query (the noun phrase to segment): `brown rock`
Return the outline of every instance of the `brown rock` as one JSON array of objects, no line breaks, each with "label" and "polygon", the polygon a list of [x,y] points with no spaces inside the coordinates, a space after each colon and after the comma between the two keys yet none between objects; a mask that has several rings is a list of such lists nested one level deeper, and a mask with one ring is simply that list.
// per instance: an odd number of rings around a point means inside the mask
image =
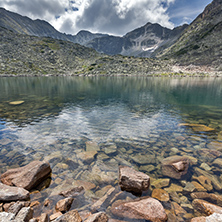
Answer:
[{"label": "brown rock", "polygon": [[109,189],[105,195],[94,203],[91,208],[92,208],[93,212],[95,210],[99,210],[101,207],[112,194],[114,193],[115,189],[114,187],[113,187]]},{"label": "brown rock", "polygon": [[22,202],[19,201],[10,206],[7,210],[8,213],[12,213],[16,215],[17,215],[17,213],[26,205]]},{"label": "brown rock", "polygon": [[61,216],[57,218],[54,222],[82,222],[82,220],[78,212],[79,211],[73,210],[70,211]]},{"label": "brown rock", "polygon": [[34,207],[40,205],[40,202],[38,201],[33,201],[32,203],[31,201],[30,207]]},{"label": "brown rock", "polygon": [[116,205],[114,204],[111,209],[111,211],[113,214],[122,218],[136,219],[138,220],[142,219],[149,220],[154,222],[158,222],[167,221],[167,215],[163,207],[159,201],[153,198],[149,197],[147,198],[137,199],[131,202],[119,203]]},{"label": "brown rock", "polygon": [[165,179],[158,179],[151,182],[151,186],[157,188],[158,189],[162,188],[167,187],[169,186],[170,180],[169,178]]},{"label": "brown rock", "polygon": [[202,216],[200,217],[198,217],[192,218],[190,222],[206,222],[206,217]]},{"label": "brown rock", "polygon": [[207,132],[214,131],[216,130],[212,128],[201,124],[192,124],[186,123],[182,123],[178,125],[180,126],[184,126],[191,127],[193,131],[202,132]]},{"label": "brown rock", "polygon": [[152,192],[152,197],[157,199],[161,201],[169,201],[169,195],[165,190],[161,189],[154,189]]},{"label": "brown rock", "polygon": [[197,182],[195,181],[190,182],[194,185],[196,191],[202,192],[207,191],[206,189]]},{"label": "brown rock", "polygon": [[18,213],[15,218],[15,221],[18,221],[29,222],[29,221],[33,216],[33,212],[32,208],[28,207],[23,207]]},{"label": "brown rock", "polygon": [[144,191],[148,190],[150,183],[150,177],[147,175],[141,172],[139,172],[127,166],[120,166],[119,169],[119,184],[122,190],[130,191],[131,192],[140,193],[143,191]]},{"label": "brown rock", "polygon": [[12,201],[23,200],[29,198],[29,192],[26,190],[22,188],[17,187],[13,187],[0,183],[0,201],[5,202]]},{"label": "brown rock", "polygon": [[1,182],[7,185],[21,187],[27,190],[30,190],[36,186],[44,180],[51,172],[51,168],[48,162],[34,161],[29,164],[23,167],[12,169],[11,169],[7,171],[1,175]]},{"label": "brown rock", "polygon": [[82,186],[78,186],[80,187],[74,187],[69,189],[65,191],[60,192],[59,195],[61,195],[65,197],[74,197],[84,193],[84,187]]},{"label": "brown rock", "polygon": [[170,186],[171,187],[165,188],[163,189],[169,193],[174,191],[177,192],[182,192],[183,191],[183,187],[180,186],[172,183]]},{"label": "brown rock", "polygon": [[187,213],[180,205],[175,202],[172,202],[171,204],[171,208],[172,208],[175,214],[175,215],[180,216],[181,216]]},{"label": "brown rock", "polygon": [[193,176],[192,178],[193,180],[197,180],[201,185],[209,191],[211,191],[213,188],[212,183],[210,179],[202,175],[198,177]]},{"label": "brown rock", "polygon": [[191,194],[192,199],[202,199],[214,204],[215,204],[222,207],[222,197],[221,195],[217,195],[213,193],[201,192],[195,192]]},{"label": "brown rock", "polygon": [[50,217],[50,221],[56,220],[57,221],[56,219],[63,215],[60,211],[58,212],[57,212],[51,215]]},{"label": "brown rock", "polygon": [[49,222],[50,221],[49,218],[48,214],[44,213],[42,214],[40,215],[42,216],[40,216],[38,221],[41,222]]},{"label": "brown rock", "polygon": [[93,214],[89,216],[85,222],[108,222],[108,218],[109,219],[107,215],[105,214],[107,213],[102,212],[98,212],[100,213]]},{"label": "brown rock", "polygon": [[77,156],[79,158],[85,163],[86,163],[90,164],[94,159],[97,154],[97,151],[93,150],[91,151],[89,151],[78,153]]},{"label": "brown rock", "polygon": [[72,203],[74,199],[72,197],[68,197],[68,198],[63,199],[57,202],[55,208],[57,211],[65,212],[68,211],[71,207]]},{"label": "brown rock", "polygon": [[172,156],[167,158],[166,158],[162,160],[162,174],[169,177],[176,179],[181,179],[182,176],[186,174],[189,166],[189,160],[187,157],[177,156]]},{"label": "brown rock", "polygon": [[194,199],[192,203],[192,205],[194,208],[196,210],[205,215],[210,215],[214,213],[218,213],[222,214],[222,207],[220,207],[216,205],[210,203],[206,201],[199,199]]}]

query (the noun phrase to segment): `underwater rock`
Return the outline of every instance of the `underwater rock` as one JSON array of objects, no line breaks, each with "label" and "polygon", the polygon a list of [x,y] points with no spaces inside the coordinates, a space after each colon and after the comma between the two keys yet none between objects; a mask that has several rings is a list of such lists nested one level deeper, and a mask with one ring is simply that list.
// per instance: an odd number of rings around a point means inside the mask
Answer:
[{"label": "underwater rock", "polygon": [[64,199],[63,199],[57,202],[55,208],[57,211],[64,212],[68,211],[71,207],[72,203],[74,199],[75,198],[69,197]]},{"label": "underwater rock", "polygon": [[215,129],[201,124],[192,124],[186,123],[182,123],[178,125],[180,126],[184,126],[191,127],[193,131],[198,132],[206,132],[215,131]]},{"label": "underwater rock", "polygon": [[162,160],[162,166],[161,164],[162,170],[162,174],[169,177],[176,179],[181,179],[182,176],[187,174],[187,173],[189,166],[189,159],[185,157],[181,156],[170,156],[172,157],[168,157]]},{"label": "underwater rock", "polygon": [[140,193],[149,189],[150,181],[150,177],[147,175],[141,172],[139,172],[129,167],[125,166],[120,166],[119,169],[119,184],[122,190],[123,190],[131,192]]},{"label": "underwater rock", "polygon": [[107,213],[102,212],[98,212],[98,213],[90,215],[85,221],[86,222],[108,222],[109,219],[107,215],[105,214]]},{"label": "underwater rock", "polygon": [[20,105],[24,103],[24,101],[13,101],[8,103],[11,105]]},{"label": "underwater rock", "polygon": [[169,195],[165,190],[161,189],[154,189],[152,192],[152,198],[158,199],[160,201],[169,201],[170,197],[169,199]]}]

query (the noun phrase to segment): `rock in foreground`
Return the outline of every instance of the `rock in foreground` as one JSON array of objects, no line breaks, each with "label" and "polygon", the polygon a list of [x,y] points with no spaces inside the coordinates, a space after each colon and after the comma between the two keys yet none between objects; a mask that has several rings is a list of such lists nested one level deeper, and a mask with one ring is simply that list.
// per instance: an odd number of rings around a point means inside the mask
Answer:
[{"label": "rock in foreground", "polygon": [[13,201],[24,200],[28,198],[29,198],[29,192],[26,190],[22,188],[14,187],[13,187],[0,183],[0,201],[5,202]]},{"label": "rock in foreground", "polygon": [[161,203],[157,200],[153,198],[149,197],[148,198],[138,199],[131,202],[127,202],[118,204],[112,206],[111,211],[113,214],[119,217],[124,218],[134,219],[138,220],[143,219],[148,220],[154,222],[162,222],[167,221],[167,215]]},{"label": "rock in foreground", "polygon": [[119,184],[122,190],[128,191],[131,192],[140,193],[143,191],[144,191],[148,190],[150,183],[150,177],[147,175],[141,172],[139,172],[129,167],[125,166],[120,166],[119,169]]},{"label": "rock in foreground", "polygon": [[27,190],[30,190],[36,186],[44,180],[51,172],[51,168],[48,162],[34,161],[29,164],[25,166],[13,169],[10,169],[1,175],[1,182],[7,185],[21,187]]}]

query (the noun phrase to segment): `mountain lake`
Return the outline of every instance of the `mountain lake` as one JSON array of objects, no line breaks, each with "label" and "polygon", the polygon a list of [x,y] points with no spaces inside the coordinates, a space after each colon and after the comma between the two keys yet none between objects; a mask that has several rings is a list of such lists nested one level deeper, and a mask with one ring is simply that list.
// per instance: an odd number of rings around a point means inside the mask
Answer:
[{"label": "mountain lake", "polygon": [[[142,196],[149,196],[154,188],[160,188],[166,191],[170,196],[169,200],[161,202],[169,214],[174,215],[178,221],[185,221],[197,215],[192,206],[191,192],[200,190],[215,194],[222,195],[222,78],[205,78],[131,77],[69,77],[0,77],[0,175],[8,169],[23,166],[34,160],[45,160],[49,162],[52,169],[52,175],[37,188],[40,192],[35,191],[31,192],[31,200],[41,202],[34,209],[34,216],[39,216],[40,212],[46,212],[53,213],[55,204],[51,204],[47,208],[43,203],[47,198],[55,203],[59,200],[58,192],[72,186],[85,186],[85,192],[75,198],[71,208],[80,211],[90,210],[94,202],[104,196],[109,189],[115,187],[115,192],[100,206],[100,210],[106,211],[110,217],[116,218],[110,211],[110,207],[114,201],[134,199],[138,196],[125,191],[121,192],[118,183],[118,170],[120,165],[129,166],[150,176],[151,184],[147,192],[142,193]],[[163,159],[174,155],[185,156],[189,159],[189,168],[187,174],[179,180],[164,176],[161,169],[161,163]],[[201,184],[200,176],[207,177],[211,182],[212,189],[207,189],[204,183]],[[187,185],[195,181],[199,188],[189,190]],[[176,214],[172,206],[177,206],[180,211]],[[167,182],[161,185],[161,181]]]}]

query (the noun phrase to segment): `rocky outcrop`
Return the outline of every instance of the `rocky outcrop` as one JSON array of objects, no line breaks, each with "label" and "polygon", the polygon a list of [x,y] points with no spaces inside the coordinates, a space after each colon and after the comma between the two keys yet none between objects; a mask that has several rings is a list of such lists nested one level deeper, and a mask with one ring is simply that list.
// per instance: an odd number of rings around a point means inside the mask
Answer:
[{"label": "rocky outcrop", "polygon": [[186,175],[189,167],[189,160],[187,157],[179,156],[172,156],[167,158],[166,158],[162,160],[162,174],[169,177],[176,179],[181,179],[182,176]]},{"label": "rocky outcrop", "polygon": [[15,201],[22,200],[29,198],[29,192],[26,190],[22,188],[9,186],[4,184],[0,183],[0,201],[3,202]]},{"label": "rocky outcrop", "polygon": [[21,187],[27,190],[30,190],[36,186],[44,180],[51,172],[51,168],[48,162],[34,161],[29,164],[25,166],[19,168],[11,169],[2,174],[0,178],[1,178],[1,182],[7,185]]},{"label": "rocky outcrop", "polygon": [[153,198],[149,197],[147,198],[134,200],[134,201],[122,203],[113,204],[112,209],[111,207],[111,212],[115,215],[122,218],[134,219],[137,220],[143,219],[155,222],[158,222],[167,221],[167,215],[163,207],[159,201]]},{"label": "rocky outcrop", "polygon": [[119,169],[119,184],[122,190],[138,193],[148,190],[150,183],[150,177],[147,175],[141,172],[139,172],[129,167],[125,166],[120,166]]}]

